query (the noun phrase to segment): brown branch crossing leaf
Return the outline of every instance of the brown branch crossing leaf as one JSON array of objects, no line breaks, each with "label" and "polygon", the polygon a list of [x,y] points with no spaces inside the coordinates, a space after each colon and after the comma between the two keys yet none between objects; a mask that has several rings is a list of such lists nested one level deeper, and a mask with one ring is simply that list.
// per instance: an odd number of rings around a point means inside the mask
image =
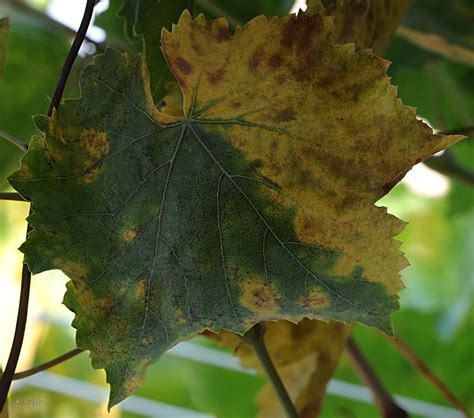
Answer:
[{"label": "brown branch crossing leaf", "polygon": [[152,99],[145,59],[109,50],[84,70],[81,81],[82,98],[65,101],[53,118],[35,118],[45,136],[34,137],[20,167],[9,179],[12,186],[32,202],[33,213],[28,219],[34,229],[21,248],[33,273],[61,268],[70,278],[64,303],[76,313],[77,345],[90,351],[93,367],[105,369],[111,388],[110,406],[122,401],[143,383],[147,367],[175,344],[207,329],[242,333],[258,321],[288,319],[297,322],[304,317],[362,323],[391,334],[390,313],[398,308],[399,270],[407,264],[394,238],[405,224],[373,204],[390,189],[387,185],[418,162],[462,138],[458,136],[433,135],[429,127],[416,119],[414,109],[402,106],[385,73],[388,64],[368,50],[355,51],[353,44],[334,46],[331,39],[332,19],[304,15],[275,18],[257,17],[231,35],[225,18],[207,22],[202,15],[195,20],[185,11],[171,33],[162,31],[163,51],[183,94],[184,117],[178,118],[157,111]]},{"label": "brown branch crossing leaf", "polygon": [[[350,332],[350,327],[339,322],[325,322],[304,318],[297,324],[284,320],[266,322],[265,342],[270,355],[285,386],[298,411],[301,418],[313,418],[319,413],[326,386],[336,369]],[[264,374],[258,359],[249,346],[241,345],[241,339],[236,335],[226,331],[222,331],[217,334],[210,332],[204,333],[209,337],[216,340],[225,347],[236,349],[235,353],[240,359],[244,366],[257,369],[259,374]],[[286,416],[270,384],[266,384],[258,396],[257,401],[259,408],[258,418],[285,418]]]}]

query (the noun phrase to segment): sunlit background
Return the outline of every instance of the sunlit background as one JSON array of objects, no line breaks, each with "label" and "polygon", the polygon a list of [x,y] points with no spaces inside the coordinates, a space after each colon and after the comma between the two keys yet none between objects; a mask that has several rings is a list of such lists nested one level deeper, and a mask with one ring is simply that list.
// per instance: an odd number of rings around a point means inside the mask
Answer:
[{"label": "sunlit background", "polygon": [[[401,294],[401,312],[394,316],[395,330],[469,407],[474,406],[474,340],[473,336],[474,250],[474,197],[471,189],[464,183],[419,164],[412,169],[395,189],[378,203],[409,224],[398,238],[411,265],[401,273],[407,288]],[[250,418],[256,415],[255,397],[265,380],[249,370],[242,369],[236,360],[213,344],[199,337],[181,345],[150,368],[145,386],[137,392],[136,397],[107,412],[105,407],[107,395],[104,372],[92,369],[86,353],[33,378],[16,382],[10,400],[10,417],[66,418],[99,417],[188,417]],[[0,16],[9,15],[12,23],[5,72],[0,82],[0,129],[26,141],[36,132],[29,115],[45,112],[71,39],[71,35],[10,5],[11,1],[1,0]],[[404,103],[418,108],[418,114],[436,130],[445,130],[474,124],[474,93],[465,80],[473,80],[473,69],[422,51],[395,36],[385,55],[393,62],[390,73]],[[70,325],[73,314],[61,304],[67,279],[61,272],[55,271],[33,276],[28,325],[18,370],[25,370],[74,348],[74,333]],[[445,400],[409,366],[391,346],[373,330],[357,325],[354,335],[389,389],[403,397],[416,416],[457,417],[459,413],[447,408]],[[15,325],[19,290],[22,255],[17,249],[24,239],[28,207],[25,203],[0,201],[0,365],[5,366]],[[377,413],[359,379],[344,358],[327,394],[321,417],[326,418],[377,417]],[[86,0],[24,1],[72,30],[79,26]],[[87,33],[91,40],[121,47],[121,22],[111,23],[108,0],[103,0],[97,5],[94,24]],[[0,190],[9,190],[5,177],[18,166],[20,152],[8,143],[0,143]],[[86,43],[69,83],[67,96],[78,95],[77,80],[79,71],[95,51],[93,43]],[[474,169],[474,148],[471,140],[456,146],[453,153],[466,168]],[[292,10],[305,9],[305,1],[296,1]]]}]

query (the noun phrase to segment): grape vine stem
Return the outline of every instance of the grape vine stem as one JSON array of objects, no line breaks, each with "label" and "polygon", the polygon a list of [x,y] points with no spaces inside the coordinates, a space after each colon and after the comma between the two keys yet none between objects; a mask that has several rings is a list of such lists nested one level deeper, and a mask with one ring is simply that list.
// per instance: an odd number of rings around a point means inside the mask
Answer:
[{"label": "grape vine stem", "polygon": [[257,323],[241,337],[242,342],[252,347],[256,355],[265,371],[284,410],[288,418],[299,418],[299,415],[280,377],[268,352],[264,341],[265,327],[263,323]]},{"label": "grape vine stem", "polygon": [[25,378],[33,375],[50,368],[63,362],[85,351],[80,348],[76,348],[64,354],[38,366],[21,372],[15,373],[12,380],[17,380]]},{"label": "grape vine stem", "polygon": [[361,351],[354,339],[350,337],[345,348],[352,366],[372,392],[374,396],[375,403],[383,418],[407,418],[409,417],[408,413],[397,404],[389,393],[385,388],[383,384]]}]

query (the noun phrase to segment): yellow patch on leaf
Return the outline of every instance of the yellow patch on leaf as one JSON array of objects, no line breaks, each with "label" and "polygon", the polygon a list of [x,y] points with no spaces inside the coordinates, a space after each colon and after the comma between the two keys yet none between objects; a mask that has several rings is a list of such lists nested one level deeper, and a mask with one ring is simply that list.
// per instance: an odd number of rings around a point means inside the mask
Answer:
[{"label": "yellow patch on leaf", "polygon": [[67,260],[64,260],[60,258],[57,258],[53,261],[55,266],[63,271],[69,278],[74,279],[79,281],[87,276],[87,272],[86,267],[78,263]]},{"label": "yellow patch on leaf", "polygon": [[137,235],[137,231],[136,228],[130,228],[123,232],[122,237],[123,241],[127,242],[125,243],[129,243],[131,242],[135,239]]},{"label": "yellow patch on leaf", "polygon": [[240,302],[242,306],[252,311],[261,315],[269,315],[274,314],[278,311],[279,307],[276,295],[275,294],[275,290],[270,287],[262,278],[252,278],[243,284],[242,294],[240,298]]},{"label": "yellow patch on leaf", "polygon": [[109,150],[109,144],[107,140],[107,134],[92,128],[88,128],[82,132],[79,140],[79,144],[86,154],[96,161],[100,160],[102,158],[108,154]]},{"label": "yellow patch on leaf", "polygon": [[300,299],[301,306],[322,307],[329,306],[331,302],[330,298],[325,290],[319,289],[310,289],[310,291]]}]

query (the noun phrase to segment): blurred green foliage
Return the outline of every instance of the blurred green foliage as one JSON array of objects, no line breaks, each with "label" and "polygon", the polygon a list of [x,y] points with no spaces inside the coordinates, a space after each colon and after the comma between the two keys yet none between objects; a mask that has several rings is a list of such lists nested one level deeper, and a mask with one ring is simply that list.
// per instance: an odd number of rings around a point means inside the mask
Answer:
[{"label": "blurred green foliage", "polygon": [[[402,274],[407,288],[402,294],[402,310],[394,319],[396,333],[410,345],[469,408],[474,407],[474,368],[472,360],[474,349],[474,309],[472,304],[474,292],[474,199],[473,187],[451,177],[449,193],[441,197],[426,197],[415,193],[402,183],[379,203],[410,223],[399,238],[411,265]],[[70,42],[62,33],[53,32],[48,25],[0,5],[0,15],[10,14],[12,22],[4,76],[0,81],[0,128],[28,143],[29,137],[37,132],[31,120],[31,115],[45,112]],[[435,129],[446,130],[474,124],[474,68],[447,60],[442,57],[422,50],[395,36],[383,56],[393,62],[389,71],[404,103],[417,108],[420,116],[428,120]],[[262,378],[198,363],[167,354],[162,360],[150,368],[146,383],[136,395],[182,407],[214,414],[220,418],[252,418],[256,412],[255,397],[264,382]],[[355,338],[389,389],[394,393],[446,405],[446,401],[375,331],[358,325],[355,330]],[[473,3],[467,0],[439,1],[415,0],[415,5],[403,24],[424,31],[433,31],[465,46],[473,46]],[[42,390],[24,387],[12,396],[43,399],[42,407],[24,409],[12,408],[11,417],[53,418],[97,416],[98,405]],[[240,21],[246,21],[256,14],[279,15],[288,12],[292,2],[287,0],[230,2],[217,0],[211,3]],[[379,416],[374,406],[330,395],[325,400],[322,418],[367,418]],[[74,344],[72,334],[56,326],[50,326],[39,346],[34,363],[40,364],[72,348]],[[139,50],[138,44],[130,44],[124,34],[124,22],[116,16],[121,1],[111,0],[111,8],[97,19],[97,24],[107,31],[107,43],[132,51]],[[56,367],[52,372],[104,386],[104,373],[93,369],[86,354],[81,355]],[[7,189],[6,177],[18,164],[21,152],[7,142],[0,141],[0,190]],[[459,164],[474,172],[474,143],[472,138],[456,145],[451,151]],[[77,62],[75,73],[69,81],[66,97],[77,96],[77,73],[91,58],[83,57]],[[351,382],[361,383],[344,359],[335,377]],[[0,250],[4,243],[7,217],[0,202]],[[195,0],[195,12],[202,10],[211,18],[214,13],[205,10],[207,2]],[[134,417],[139,415],[123,412],[113,416]]]}]

